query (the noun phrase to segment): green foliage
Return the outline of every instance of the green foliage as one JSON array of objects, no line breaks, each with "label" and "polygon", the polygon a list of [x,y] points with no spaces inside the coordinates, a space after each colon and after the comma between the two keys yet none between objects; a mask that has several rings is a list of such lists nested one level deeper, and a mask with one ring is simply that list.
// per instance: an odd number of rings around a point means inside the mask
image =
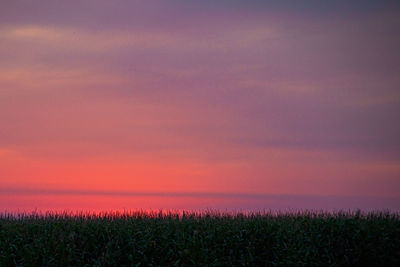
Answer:
[{"label": "green foliage", "polygon": [[160,211],[152,213],[145,212],[105,213],[100,214],[84,213],[77,214],[67,213],[0,214],[0,266],[191,266],[195,265],[216,266],[285,266],[290,265],[309,266],[400,266],[400,218],[398,214],[386,213],[375,213],[363,214],[359,212],[320,213],[316,212],[288,213],[253,213],[249,214],[208,212],[204,213],[177,213]]}]

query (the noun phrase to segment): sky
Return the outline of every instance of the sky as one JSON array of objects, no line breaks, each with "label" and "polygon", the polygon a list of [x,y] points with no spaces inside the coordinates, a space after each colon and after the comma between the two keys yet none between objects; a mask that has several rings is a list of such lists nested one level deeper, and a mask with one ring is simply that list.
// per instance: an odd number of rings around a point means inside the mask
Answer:
[{"label": "sky", "polygon": [[257,0],[151,1],[49,1],[3,0],[0,4],[0,210],[85,208],[89,209],[148,208],[220,208],[255,209],[276,207],[319,208],[388,208],[400,210],[400,34],[400,4],[396,1],[264,1]]}]

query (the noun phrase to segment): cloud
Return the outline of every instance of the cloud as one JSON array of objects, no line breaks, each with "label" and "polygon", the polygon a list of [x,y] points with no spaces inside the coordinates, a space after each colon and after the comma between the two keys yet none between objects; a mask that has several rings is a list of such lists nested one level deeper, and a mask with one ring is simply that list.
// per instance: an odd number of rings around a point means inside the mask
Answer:
[{"label": "cloud", "polygon": [[164,31],[154,29],[150,31],[130,30],[119,30],[115,29],[98,31],[67,27],[54,27],[35,25],[24,25],[26,26],[3,27],[0,32],[2,36],[3,41],[10,42],[29,42],[30,45],[43,47],[52,46],[60,50],[73,51],[77,50],[89,53],[97,53],[111,51],[119,49],[127,50],[132,49],[151,50],[159,48],[178,50],[193,50],[202,49],[210,52],[231,49],[238,49],[249,48],[258,43],[262,43],[269,39],[276,38],[276,34],[269,28],[265,27],[252,28],[250,24],[248,27],[232,28],[233,27],[226,28],[224,32],[212,31],[207,33],[191,34],[186,31],[182,32]]}]

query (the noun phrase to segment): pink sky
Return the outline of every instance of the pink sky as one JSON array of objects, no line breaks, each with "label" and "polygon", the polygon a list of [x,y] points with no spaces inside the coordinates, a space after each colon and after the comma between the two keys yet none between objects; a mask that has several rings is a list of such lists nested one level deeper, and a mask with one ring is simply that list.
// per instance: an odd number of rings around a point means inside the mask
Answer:
[{"label": "pink sky", "polygon": [[[283,200],[277,196],[318,196],[332,199],[317,208],[355,208],[400,208],[400,51],[400,5],[396,1],[352,3],[345,1],[312,1],[308,3],[271,1],[180,1],[7,1],[0,2],[0,210],[40,208],[85,208],[162,207],[165,202],[153,193],[169,193],[174,200],[165,207],[190,208],[192,201],[173,194],[202,193],[205,205],[193,204],[193,208],[213,206],[210,194],[232,194],[229,198],[221,196],[218,208],[269,208],[272,202],[260,202],[261,196],[274,196],[275,201],[282,201],[282,207],[299,206],[298,201]],[[135,205],[130,202],[135,196],[125,196],[123,192],[146,193]],[[110,202],[104,192],[120,195]],[[93,204],[85,205],[83,199],[92,197]],[[82,192],[82,201],[72,192]],[[308,199],[305,208],[313,208]]]}]

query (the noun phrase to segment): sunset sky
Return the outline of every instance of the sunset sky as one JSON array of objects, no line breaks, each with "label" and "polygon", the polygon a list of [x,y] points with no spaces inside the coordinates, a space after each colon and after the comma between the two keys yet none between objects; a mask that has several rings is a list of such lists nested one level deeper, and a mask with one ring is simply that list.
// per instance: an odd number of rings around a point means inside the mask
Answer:
[{"label": "sunset sky", "polygon": [[160,1],[55,1],[51,0],[31,1],[2,0],[0,4],[0,210],[86,208],[90,209],[149,208],[270,208],[266,197],[285,207],[302,207],[295,198],[307,199],[307,208],[320,197],[329,202],[320,202],[316,208],[400,208],[400,3],[396,1],[291,1],[221,0],[188,1],[180,0]]}]

